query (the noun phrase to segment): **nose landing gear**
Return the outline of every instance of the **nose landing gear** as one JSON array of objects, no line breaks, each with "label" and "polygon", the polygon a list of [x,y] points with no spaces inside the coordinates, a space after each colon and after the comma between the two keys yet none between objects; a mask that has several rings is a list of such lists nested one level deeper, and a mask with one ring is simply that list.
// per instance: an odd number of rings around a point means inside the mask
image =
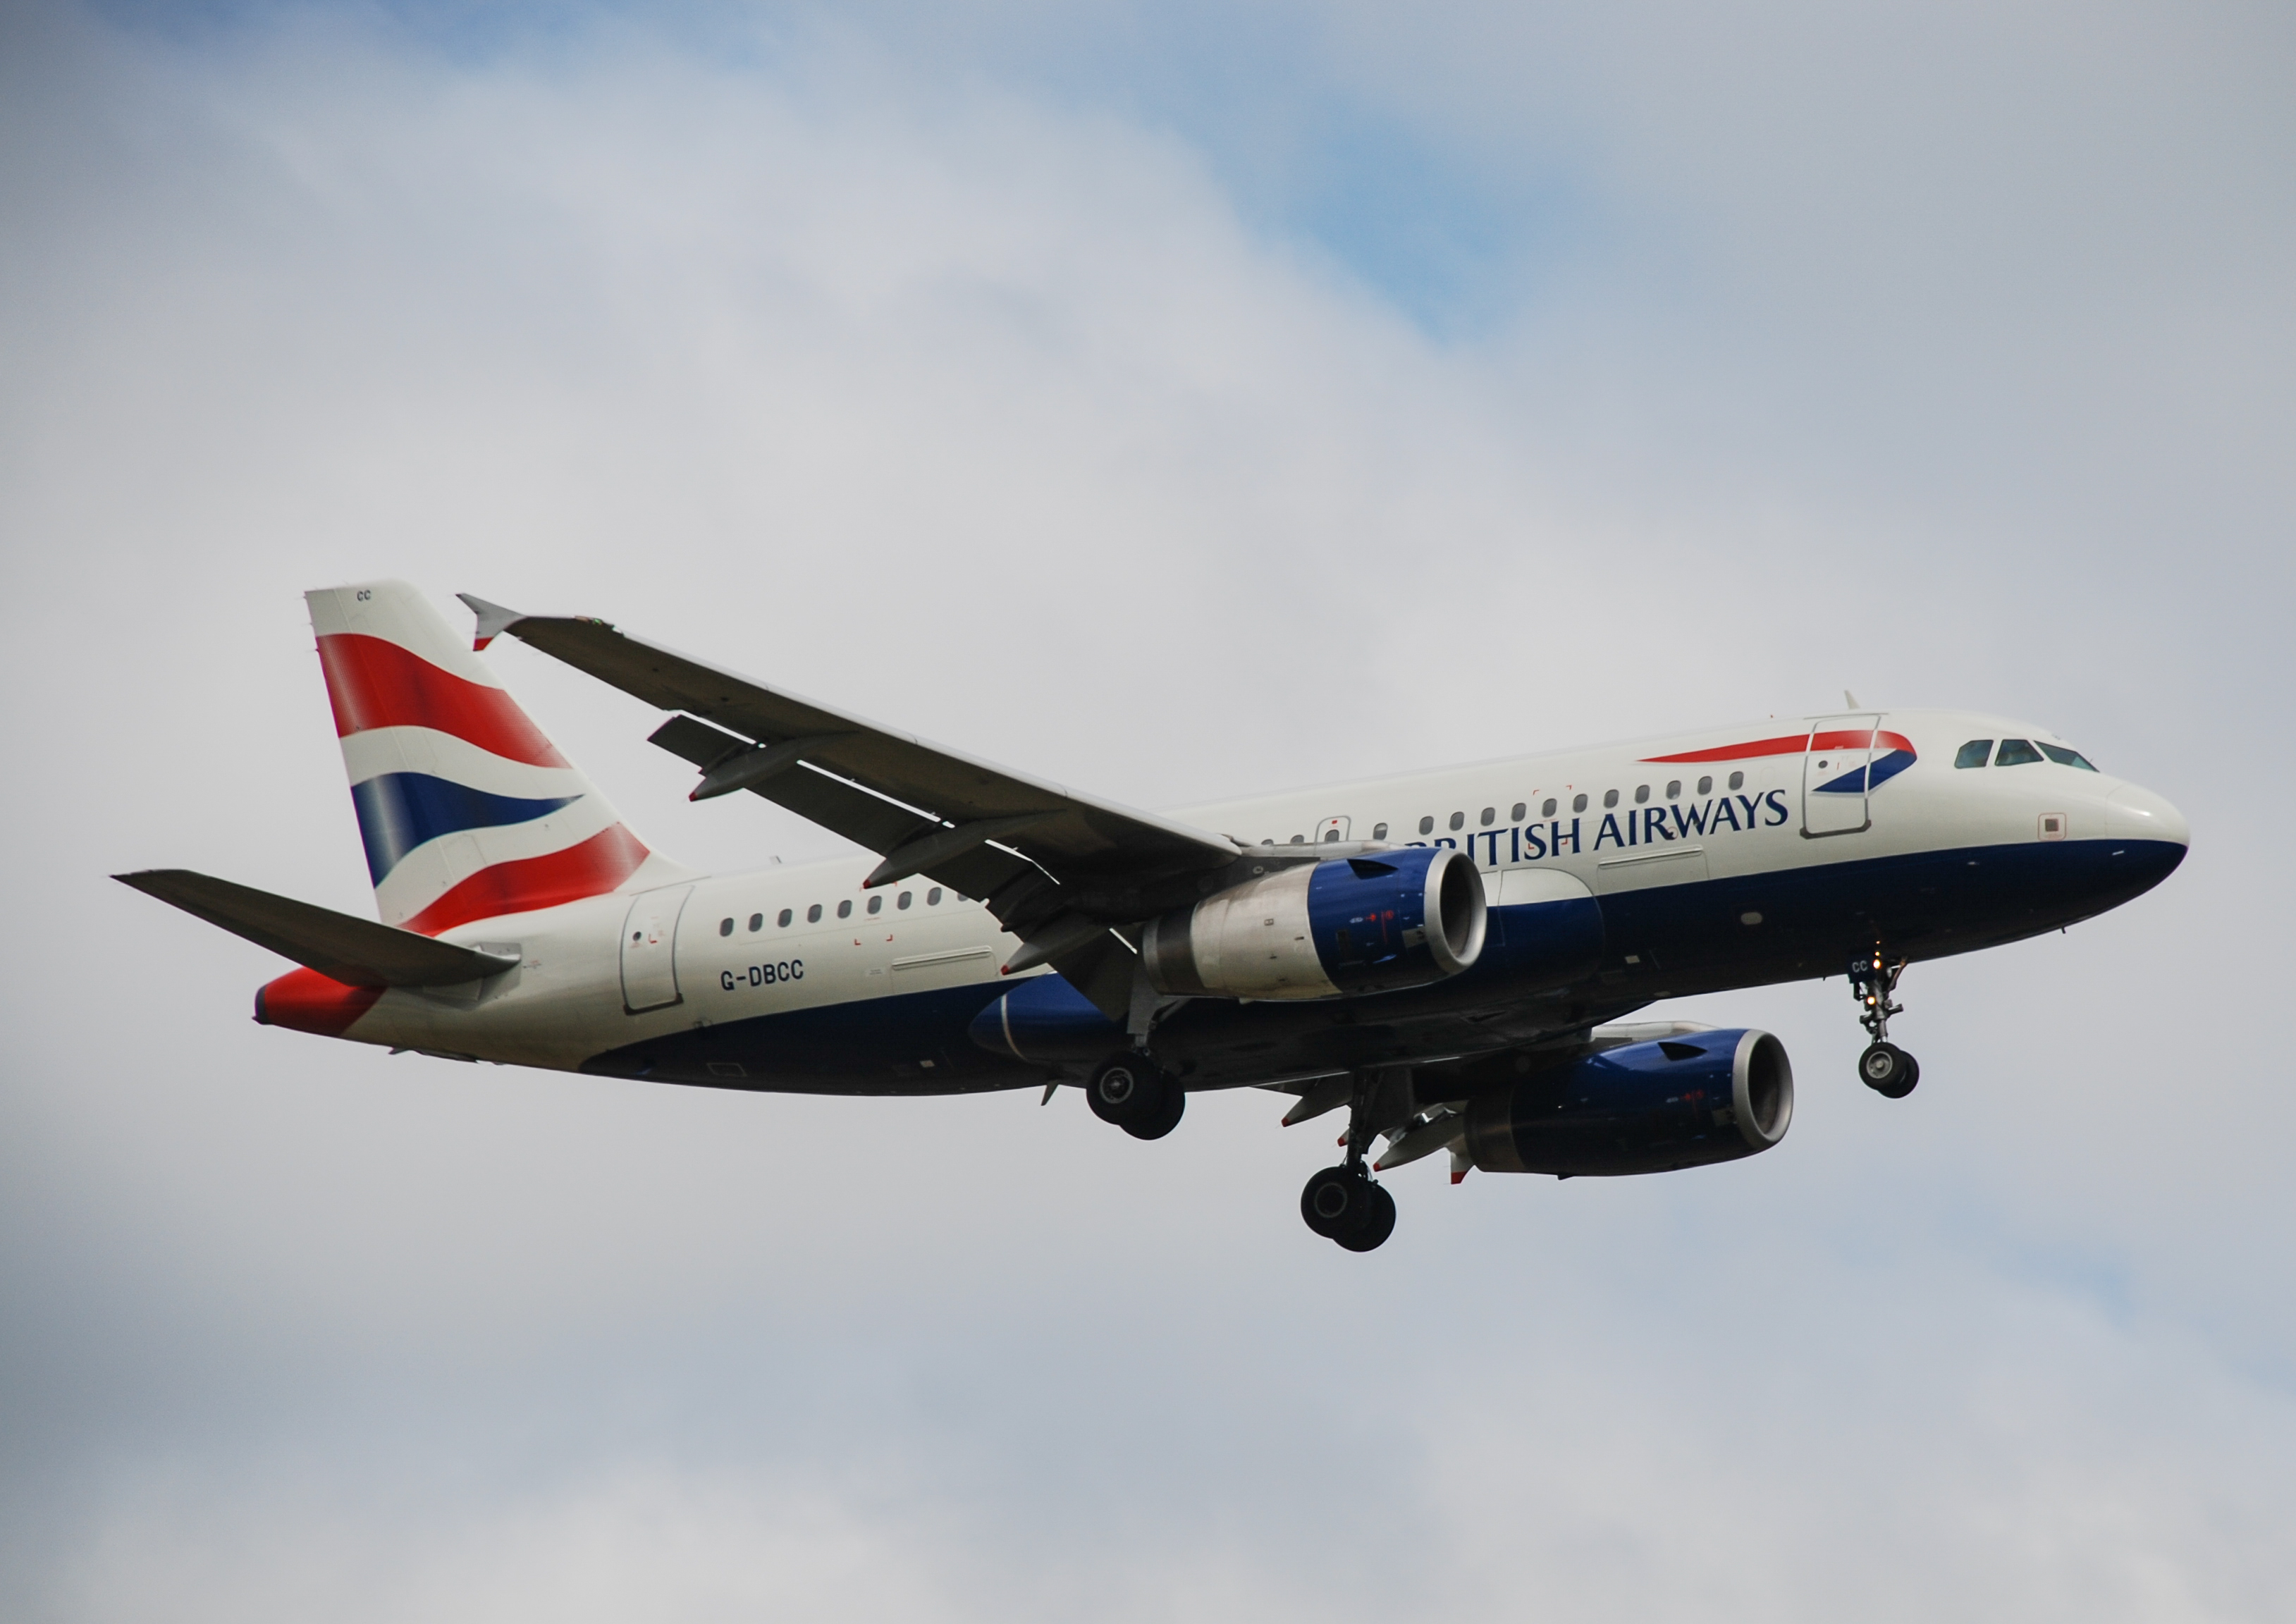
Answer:
[{"label": "nose landing gear", "polygon": [[1857,1062],[1860,1079],[1885,1098],[1898,1099],[1911,1094],[1920,1079],[1918,1061],[1887,1040],[1889,1018],[1903,1012],[1903,1006],[1892,1001],[1895,989],[1906,961],[1888,962],[1879,947],[1850,964],[1848,979],[1861,1007],[1860,1021],[1873,1040]]}]

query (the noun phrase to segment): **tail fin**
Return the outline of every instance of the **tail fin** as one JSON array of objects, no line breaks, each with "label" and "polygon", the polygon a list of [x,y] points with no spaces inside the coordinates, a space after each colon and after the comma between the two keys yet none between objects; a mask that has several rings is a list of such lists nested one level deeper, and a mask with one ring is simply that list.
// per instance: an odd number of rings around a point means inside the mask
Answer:
[{"label": "tail fin", "polygon": [[314,591],[306,595],[382,923],[431,936],[463,923],[547,906],[622,889],[644,865],[669,866],[648,851],[585,777],[566,761],[430,603],[405,582],[380,581]]}]

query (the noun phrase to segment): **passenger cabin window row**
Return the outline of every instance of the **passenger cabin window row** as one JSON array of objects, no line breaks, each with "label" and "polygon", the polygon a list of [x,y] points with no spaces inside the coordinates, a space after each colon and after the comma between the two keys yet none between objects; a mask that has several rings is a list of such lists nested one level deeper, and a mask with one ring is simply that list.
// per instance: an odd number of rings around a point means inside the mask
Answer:
[{"label": "passenger cabin window row", "polygon": [[[1538,816],[1540,820],[1556,818],[1561,809],[1560,797],[1546,797],[1539,804]],[[1516,802],[1510,810],[1510,821],[1517,824],[1525,822],[1530,812],[1529,802]],[[1667,782],[1664,791],[1667,800],[1678,800],[1684,792],[1684,781],[1677,779]],[[1693,793],[1704,797],[1714,792],[1715,778],[1710,775],[1699,777]],[[1584,792],[1574,794],[1570,808],[1572,814],[1586,814],[1589,806],[1589,795]],[[1479,826],[1488,828],[1497,822],[1497,808],[1485,807],[1478,816]],[[1438,822],[1432,814],[1420,817],[1416,827],[1422,836],[1432,835]],[[1726,789],[1733,791],[1742,790],[1746,774],[1738,770],[1727,775]],[[1602,803],[1604,808],[1616,808],[1620,802],[1620,791],[1615,789],[1603,791]],[[1447,827],[1455,832],[1464,828],[1467,814],[1458,810],[1448,816]],[[1650,801],[1652,785],[1644,784],[1636,787],[1633,799],[1638,806]],[[1389,825],[1383,823],[1374,826],[1373,840],[1387,839]]]},{"label": "passenger cabin window row", "polygon": [[[882,912],[885,896],[879,892],[867,898],[865,912],[873,915]],[[928,889],[924,895],[924,906],[936,906],[943,901],[944,889],[937,886]],[[795,921],[795,909],[786,907],[778,912],[775,922],[778,928],[790,928]],[[824,916],[824,904],[808,905],[804,916],[808,923],[819,923]],[[851,918],[854,902],[848,898],[836,904],[836,917],[840,920]],[[765,927],[765,915],[760,912],[748,916],[747,930],[754,934]],[[897,895],[897,909],[905,910],[914,906],[914,893],[905,890]],[[735,932],[736,920],[730,916],[721,920],[719,931],[720,937],[729,937]]]},{"label": "passenger cabin window row", "polygon": [[1995,767],[2009,767],[2037,763],[2044,760],[2091,772],[2099,771],[2079,752],[2057,745],[2013,737],[2000,741],[1998,752],[1995,752],[1993,739],[1971,740],[1959,748],[1954,763],[1956,768],[1983,768],[1989,763]]}]

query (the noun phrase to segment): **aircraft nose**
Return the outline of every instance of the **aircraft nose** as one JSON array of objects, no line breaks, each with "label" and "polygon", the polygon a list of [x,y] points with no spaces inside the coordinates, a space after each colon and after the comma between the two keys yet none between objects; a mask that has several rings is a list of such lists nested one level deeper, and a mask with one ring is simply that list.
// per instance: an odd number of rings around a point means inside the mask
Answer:
[{"label": "aircraft nose", "polygon": [[2163,798],[2136,785],[2128,785],[2114,791],[2107,802],[2107,828],[2112,838],[2168,841],[2181,847],[2189,847],[2189,825],[2180,812]]}]

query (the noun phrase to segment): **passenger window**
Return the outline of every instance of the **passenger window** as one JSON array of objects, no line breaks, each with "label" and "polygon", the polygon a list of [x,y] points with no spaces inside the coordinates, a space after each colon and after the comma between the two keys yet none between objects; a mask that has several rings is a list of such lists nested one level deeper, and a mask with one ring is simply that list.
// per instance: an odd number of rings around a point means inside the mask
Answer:
[{"label": "passenger window", "polygon": [[1487,807],[1480,812],[1480,824],[1483,826],[1488,827],[1493,824],[1496,819],[1496,808],[1492,807]]},{"label": "passenger window", "polygon": [[1993,764],[1997,767],[2041,762],[2043,758],[2029,741],[2021,739],[2004,739]]},{"label": "passenger window", "polygon": [[853,905],[850,898],[840,900],[837,907],[837,917],[841,920],[851,917]]},{"label": "passenger window", "polygon": [[1650,785],[1644,784],[1637,787],[1635,795],[1635,802],[1639,805],[1648,801],[1650,794]]},{"label": "passenger window", "polygon": [[1678,799],[1682,787],[1681,781],[1669,781],[1667,786],[1666,792],[1667,797],[1669,800]]},{"label": "passenger window", "polygon": [[1447,826],[1454,831],[1457,831],[1464,827],[1464,815],[1463,811],[1455,811],[1450,816]]},{"label": "passenger window", "polygon": [[1955,767],[1963,769],[1985,767],[1994,742],[1988,738],[1969,741],[1959,748],[1955,759]]},{"label": "passenger window", "polygon": [[817,923],[822,919],[823,914],[822,905],[816,904],[809,906],[807,913],[807,919],[808,923]]},{"label": "passenger window", "polygon": [[1384,841],[1388,838],[1389,831],[1389,824],[1382,822],[1374,825],[1373,835],[1374,841]]},{"label": "passenger window", "polygon": [[1322,838],[1324,843],[1337,843],[1341,838],[1341,831],[1336,825],[1326,831]]},{"label": "passenger window", "polygon": [[2038,746],[2051,762],[2092,772],[2099,771],[2079,751],[2043,742]]},{"label": "passenger window", "polygon": [[937,906],[940,903],[943,894],[941,888],[936,887],[929,890],[926,895],[926,906]]},{"label": "passenger window", "polygon": [[1541,815],[1543,818],[1553,818],[1558,810],[1558,801],[1553,798],[1548,798],[1544,801]]},{"label": "passenger window", "polygon": [[1744,775],[1742,771],[1732,773],[1729,776],[1727,783],[1728,789],[1734,791],[1742,788],[1744,781]]},{"label": "passenger window", "polygon": [[1305,837],[1301,834],[1295,833],[1290,840],[1289,843],[1297,845],[1305,843]]},{"label": "passenger window", "polygon": [[1520,823],[1525,820],[1528,809],[1527,803],[1518,802],[1513,807],[1510,818],[1511,823]]},{"label": "passenger window", "polygon": [[1696,792],[1702,796],[1710,794],[1712,789],[1713,780],[1710,776],[1702,776],[1698,782]]},{"label": "passenger window", "polygon": [[873,915],[879,914],[882,909],[883,900],[882,893],[872,895],[867,900],[866,912]]},{"label": "passenger window", "polygon": [[734,932],[735,921],[728,916],[721,921],[720,931],[721,937],[728,937]]},{"label": "passenger window", "polygon": [[[1576,795],[1571,807],[1574,813],[1584,813],[1588,808],[1588,796],[1583,792]],[[1613,802],[1616,798],[1613,793]]]},{"label": "passenger window", "polygon": [[1606,808],[1615,808],[1619,801],[1619,792],[1615,788],[1605,791],[1603,803]]},{"label": "passenger window", "polygon": [[779,911],[777,918],[777,923],[780,928],[789,928],[793,921],[793,910],[787,908]]},{"label": "passenger window", "polygon": [[1423,836],[1431,833],[1434,826],[1434,820],[1431,815],[1422,817],[1419,823],[1418,831]]},{"label": "passenger window", "polygon": [[912,906],[913,899],[913,893],[906,890],[898,894],[897,901],[898,907],[902,910],[906,910]]},{"label": "passenger window", "polygon": [[750,915],[748,923],[748,930],[753,933],[762,929],[764,922],[764,915],[760,913]]}]

